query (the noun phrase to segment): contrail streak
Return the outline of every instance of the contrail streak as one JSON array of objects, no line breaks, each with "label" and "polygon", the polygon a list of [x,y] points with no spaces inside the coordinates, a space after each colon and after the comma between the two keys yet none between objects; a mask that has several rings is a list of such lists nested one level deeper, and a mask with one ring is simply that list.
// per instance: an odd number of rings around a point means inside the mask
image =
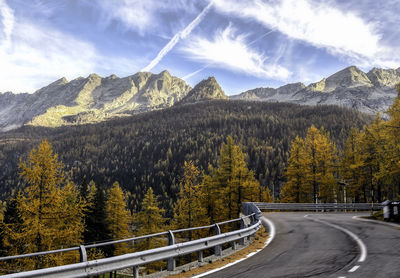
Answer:
[{"label": "contrail streak", "polygon": [[172,39],[165,45],[154,59],[145,67],[140,71],[149,71],[160,62],[163,57],[182,39],[186,38],[192,31],[202,20],[208,11],[211,7],[213,2],[210,2],[203,10],[186,28],[174,35]]},{"label": "contrail streak", "polygon": [[190,78],[200,72],[212,65],[213,64],[207,64],[207,65],[195,71],[188,74],[181,78],[184,80],[186,80]]}]

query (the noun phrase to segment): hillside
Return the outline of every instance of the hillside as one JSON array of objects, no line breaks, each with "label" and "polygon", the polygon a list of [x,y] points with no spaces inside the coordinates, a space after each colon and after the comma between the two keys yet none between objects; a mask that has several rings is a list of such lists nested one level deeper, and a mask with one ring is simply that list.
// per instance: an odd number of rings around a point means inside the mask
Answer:
[{"label": "hillside", "polygon": [[170,208],[178,190],[184,160],[192,160],[207,173],[210,165],[216,165],[216,160],[221,144],[228,135],[232,135],[235,141],[240,144],[247,155],[247,163],[263,186],[267,186],[278,196],[283,179],[282,175],[286,164],[291,141],[296,135],[304,136],[307,129],[313,124],[318,127],[325,126],[338,146],[342,146],[350,127],[361,127],[372,119],[356,111],[332,106],[321,106],[313,107],[290,104],[215,100],[201,102],[191,105],[184,105],[94,124],[53,128],[27,126],[0,135],[0,184],[2,200],[9,195],[12,189],[21,184],[17,177],[17,164],[20,157],[25,157],[31,148],[39,144],[44,137],[51,142],[75,182],[81,185],[87,184],[91,180],[109,187],[115,180],[130,192],[130,208],[136,208],[149,185],[160,195],[165,208]]}]

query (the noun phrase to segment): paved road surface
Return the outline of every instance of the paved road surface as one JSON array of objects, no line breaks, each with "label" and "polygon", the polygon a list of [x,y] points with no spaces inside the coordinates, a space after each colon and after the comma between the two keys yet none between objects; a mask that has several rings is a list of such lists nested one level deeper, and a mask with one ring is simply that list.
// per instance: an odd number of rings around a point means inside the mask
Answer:
[{"label": "paved road surface", "polygon": [[[260,277],[333,277],[337,278],[370,277],[400,278],[400,229],[354,219],[353,216],[363,214],[351,213],[329,213],[281,212],[264,215],[275,224],[276,232],[275,239],[263,250],[254,256],[233,266],[206,276],[207,278]],[[366,257],[362,262],[360,243],[366,245]],[[355,235],[361,243],[352,238],[348,233]]]}]

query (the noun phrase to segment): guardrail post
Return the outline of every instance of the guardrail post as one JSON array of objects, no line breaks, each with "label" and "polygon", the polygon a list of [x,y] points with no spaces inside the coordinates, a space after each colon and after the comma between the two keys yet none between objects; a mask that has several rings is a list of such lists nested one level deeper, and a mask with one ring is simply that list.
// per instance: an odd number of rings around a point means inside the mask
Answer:
[{"label": "guardrail post", "polygon": [[138,278],[139,276],[139,267],[138,266],[134,266],[133,269],[133,276],[134,278]]},{"label": "guardrail post", "polygon": [[237,249],[237,245],[236,241],[233,241],[232,244],[232,250],[236,250]]},{"label": "guardrail post", "polygon": [[[176,266],[176,263],[175,258],[169,258],[167,261],[167,270],[170,271],[174,271]],[[175,239],[172,231],[170,230],[169,229],[168,240],[168,245],[174,245],[175,243]]]},{"label": "guardrail post", "polygon": [[[250,216],[250,222],[249,226],[251,226],[256,222],[255,219],[255,215],[253,214],[251,215]],[[247,240],[250,241],[250,236],[251,235],[247,236]]]},{"label": "guardrail post", "polygon": [[[215,245],[215,255],[217,256],[221,256],[222,254],[222,249],[221,245],[217,245],[216,247]],[[221,233],[221,232],[220,228],[218,224],[215,224],[216,235],[222,234]]]},{"label": "guardrail post", "polygon": [[[244,218],[242,217],[241,216],[240,225],[240,229],[244,229],[246,225],[245,224]],[[245,244],[244,240],[245,241],[244,237],[243,237],[239,239],[239,243],[240,245],[244,245]]]},{"label": "guardrail post", "polygon": [[198,262],[203,262],[204,261],[203,258],[203,251],[198,251]]},{"label": "guardrail post", "polygon": [[80,252],[80,262],[87,262],[87,253],[84,245],[80,245],[79,254]]}]

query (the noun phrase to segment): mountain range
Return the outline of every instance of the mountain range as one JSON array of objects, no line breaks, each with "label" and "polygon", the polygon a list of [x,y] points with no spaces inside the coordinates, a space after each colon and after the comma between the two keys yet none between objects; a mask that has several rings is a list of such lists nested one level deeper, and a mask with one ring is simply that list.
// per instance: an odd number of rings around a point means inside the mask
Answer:
[{"label": "mountain range", "polygon": [[302,83],[294,83],[285,85],[276,89],[272,88],[256,88],[231,97],[233,99],[278,102],[287,102],[308,105],[337,105],[356,109],[367,114],[374,114],[378,112],[385,112],[392,103],[397,94],[395,87],[396,84],[400,83],[400,68],[396,69],[384,69],[374,68],[366,73],[354,66],[350,66],[318,82],[309,84],[307,87]]},{"label": "mountain range", "polygon": [[[214,77],[210,77],[202,81],[192,88],[183,80],[173,76],[167,71],[163,71],[157,75],[147,72],[139,72],[128,77],[120,78],[114,75],[103,78],[96,74],[91,74],[86,78],[80,77],[71,81],[62,78],[40,89],[32,94],[14,94],[10,92],[0,93],[0,131],[8,131],[26,125],[54,127],[59,126],[101,122],[112,118],[123,117],[143,112],[166,108],[176,105],[184,105],[201,101],[217,99],[229,99]],[[397,95],[395,85],[400,82],[400,69],[382,69],[374,68],[366,74],[353,65],[317,82],[306,86],[302,83],[296,83],[288,84],[278,88],[257,88],[229,97],[233,99],[252,101],[288,102],[306,105],[332,104],[356,109],[364,113],[373,114],[386,111]]]}]

